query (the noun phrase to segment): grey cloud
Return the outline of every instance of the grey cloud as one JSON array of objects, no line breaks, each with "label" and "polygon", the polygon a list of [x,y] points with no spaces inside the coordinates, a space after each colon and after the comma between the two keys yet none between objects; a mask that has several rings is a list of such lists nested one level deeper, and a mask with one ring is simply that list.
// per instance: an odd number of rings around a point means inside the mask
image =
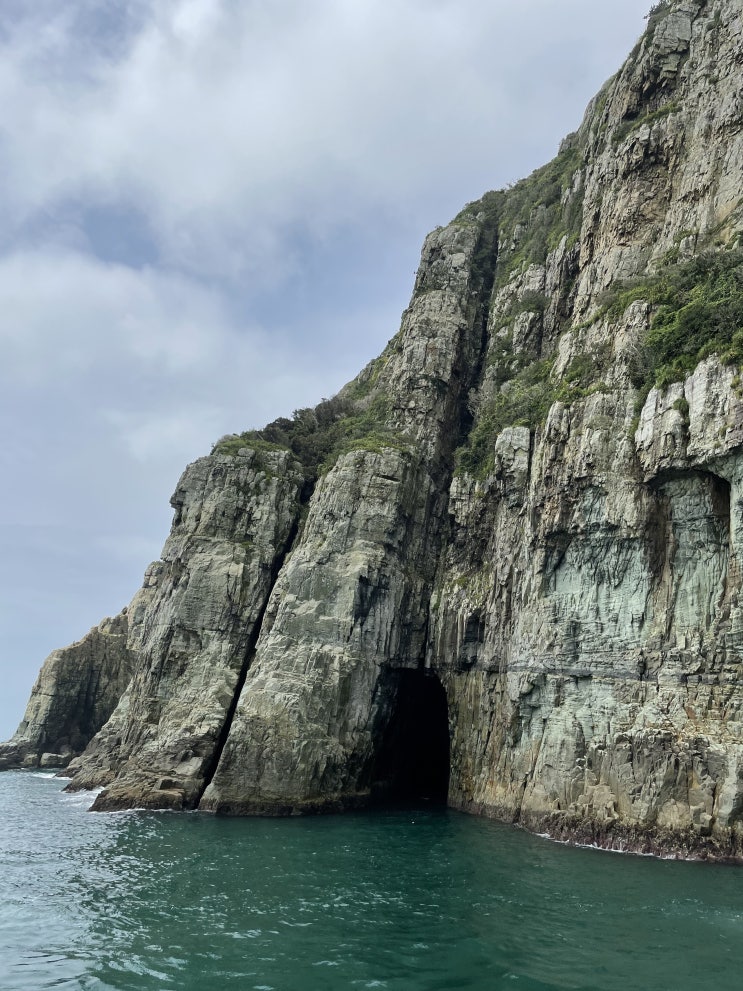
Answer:
[{"label": "grey cloud", "polygon": [[0,468],[4,482],[0,564],[0,676],[7,687],[0,714],[0,737],[12,731],[43,655],[123,605],[135,589],[151,549],[163,541],[170,516],[167,499],[185,462],[201,454],[222,433],[256,425],[333,393],[395,334],[425,231],[447,220],[469,199],[522,176],[549,158],[563,134],[578,124],[585,104],[639,36],[647,0],[532,0],[519,4],[490,0],[334,0],[255,2],[232,0],[131,0],[105,5],[89,0],[7,2],[0,33],[0,345]]},{"label": "grey cloud", "polygon": [[[552,130],[556,103],[591,74],[599,80],[614,23],[629,20],[611,4],[535,1],[516,12],[511,4],[476,1],[453,4],[404,0],[394,6],[366,0],[301,4],[284,0],[269,6],[185,0],[154,6],[129,46],[100,63],[88,86],[82,88],[70,60],[59,57],[61,77],[49,88],[42,65],[27,79],[27,56],[6,59],[2,90],[15,92],[10,173],[19,209],[30,213],[62,197],[85,195],[104,201],[126,197],[147,205],[153,235],[169,263],[198,273],[234,271],[236,277],[273,270],[281,262],[284,228],[301,219],[322,230],[349,220],[366,221],[382,207],[406,199],[420,216],[445,189],[490,172],[495,181],[500,160],[511,175],[523,127]],[[70,21],[52,33],[56,50],[78,45]],[[563,56],[578,31],[587,38],[578,58]],[[600,16],[606,27],[590,45],[587,36]],[[544,82],[558,73],[562,87]]]}]

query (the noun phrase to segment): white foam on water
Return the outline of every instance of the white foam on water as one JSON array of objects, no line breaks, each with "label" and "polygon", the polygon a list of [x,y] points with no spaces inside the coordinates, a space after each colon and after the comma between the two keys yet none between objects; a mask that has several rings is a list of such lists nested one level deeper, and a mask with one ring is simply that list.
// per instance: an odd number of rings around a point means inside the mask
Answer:
[{"label": "white foam on water", "polygon": [[82,790],[69,793],[65,792],[61,792],[60,797],[65,804],[80,808],[90,808],[98,794],[104,789],[99,788],[98,789]]},{"label": "white foam on water", "polygon": [[[183,810],[168,808],[161,808],[134,807],[130,808],[107,810],[91,810],[95,813],[107,816],[118,815],[127,815],[133,813],[146,813],[155,815],[166,814],[181,816],[190,814],[199,813],[198,809]],[[101,788],[95,792],[96,795],[105,788]]]},{"label": "white foam on water", "polygon": [[596,843],[581,843],[571,840],[557,838],[546,832],[539,832],[532,835],[555,844],[605,853],[662,860],[682,860],[687,862],[703,860],[702,858],[693,856],[681,857],[673,853],[664,854],[640,851],[622,846],[607,846]]},{"label": "white foam on water", "polygon": [[90,810],[95,814],[107,817],[114,816],[124,816],[153,811],[142,807],[111,810]]}]

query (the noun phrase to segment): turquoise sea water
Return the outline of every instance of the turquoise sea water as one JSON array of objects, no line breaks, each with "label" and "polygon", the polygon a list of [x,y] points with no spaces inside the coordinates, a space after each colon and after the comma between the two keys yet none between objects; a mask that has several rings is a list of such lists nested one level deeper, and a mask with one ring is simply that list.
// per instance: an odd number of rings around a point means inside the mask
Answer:
[{"label": "turquoise sea water", "polygon": [[585,991],[693,991],[740,987],[743,979],[743,868],[655,860],[566,847],[487,820],[423,808],[295,820],[229,820],[194,814],[89,814],[90,795],[63,795],[63,780],[32,772],[0,773],[0,990],[12,991],[132,989],[324,991],[371,988],[410,991],[581,989]]}]

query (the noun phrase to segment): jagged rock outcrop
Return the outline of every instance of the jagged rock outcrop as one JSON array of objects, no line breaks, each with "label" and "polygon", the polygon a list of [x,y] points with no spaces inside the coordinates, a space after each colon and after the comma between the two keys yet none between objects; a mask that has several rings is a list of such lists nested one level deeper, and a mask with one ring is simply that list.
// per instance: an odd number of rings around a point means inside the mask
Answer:
[{"label": "jagged rock outcrop", "polygon": [[554,161],[506,191],[487,194],[426,240],[410,306],[387,349],[335,398],[257,431],[229,437],[186,472],[179,486],[173,532],[131,608],[128,650],[137,658],[133,678],[108,722],[71,766],[72,787],[105,786],[95,806],[195,808],[213,812],[286,814],[349,807],[393,795],[445,797],[451,806],[497,816],[560,836],[627,848],[743,860],[743,678],[740,547],[743,498],[743,12],[739,0],[677,0],[654,5],[643,37],[620,72],[600,92]]},{"label": "jagged rock outcrop", "polygon": [[81,640],[65,648],[54,650],[46,660],[34,685],[23,719],[13,737],[6,743],[0,745],[0,769],[11,767],[59,767],[67,765],[73,756],[79,755],[109,718],[126,688],[134,670],[136,654],[127,647],[128,617],[125,610],[116,617],[105,619]]},{"label": "jagged rock outcrop", "polygon": [[423,667],[430,592],[442,537],[440,522],[444,514],[442,471],[458,435],[461,402],[475,372],[482,339],[482,285],[474,265],[476,251],[492,249],[487,231],[471,221],[435,232],[427,240],[411,305],[403,318],[398,346],[378,373],[375,389],[388,400],[388,420],[403,440],[403,448],[361,449],[342,455],[316,488],[303,536],[274,589],[269,612],[221,760],[199,807],[209,811],[268,812],[340,807],[368,800],[377,771],[377,752],[397,699],[402,671]]},{"label": "jagged rock outcrop", "polygon": [[288,452],[242,450],[233,456],[215,455],[188,466],[171,500],[176,515],[160,561],[150,566],[145,579],[146,600],[138,611],[137,669],[115,712],[81,757],[69,765],[76,787],[110,785],[97,801],[97,808],[148,807],[181,809],[195,806],[211,773],[242,684],[268,596],[298,522],[302,477]]}]

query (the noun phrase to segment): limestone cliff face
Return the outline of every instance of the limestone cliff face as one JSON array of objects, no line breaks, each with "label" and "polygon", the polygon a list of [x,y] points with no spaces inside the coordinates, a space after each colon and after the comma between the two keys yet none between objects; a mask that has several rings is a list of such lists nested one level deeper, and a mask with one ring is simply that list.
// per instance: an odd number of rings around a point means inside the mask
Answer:
[{"label": "limestone cliff face", "polygon": [[[743,487],[743,85],[743,10],[739,0],[677,0],[654,6],[645,34],[620,72],[604,87],[554,161],[508,191],[487,194],[426,240],[410,306],[386,351],[333,399],[266,428],[226,439],[185,473],[176,495],[174,530],[129,610],[128,656],[135,658],[132,678],[107,722],[71,766],[72,787],[105,786],[95,807],[151,806],[233,813],[293,813],[350,807],[394,795],[444,797],[454,807],[498,816],[558,835],[624,848],[743,858],[743,614],[740,600]],[[4,750],[6,764],[53,747],[52,718],[31,702],[24,725],[34,726],[27,752]],[[74,693],[53,686],[54,707],[69,714]]]},{"label": "limestone cliff face", "polygon": [[[725,252],[732,272],[729,296],[741,292],[735,245],[741,225],[740,5],[736,3],[678,3],[660,14],[629,62],[589,108],[581,129],[563,152],[583,148],[584,164],[563,187],[563,208],[582,195],[581,230],[571,250],[569,232],[542,261],[517,261],[492,299],[488,365],[478,397],[485,412],[497,388],[529,390],[512,373],[514,352],[555,356],[551,377],[561,376],[561,394],[537,430],[507,426],[496,439],[491,471],[476,479],[464,474],[452,484],[450,507],[455,529],[435,598],[429,662],[440,673],[450,701],[452,740],[451,803],[581,839],[636,848],[739,852],[741,791],[739,550],[741,407],[738,366],[721,366],[731,352],[709,329],[709,355],[689,375],[659,339],[665,313],[668,335],[702,304],[712,280],[702,273],[688,295],[650,306],[663,279],[674,285],[700,252]],[[657,377],[680,381],[647,393],[647,366],[667,360]],[[687,342],[699,327],[688,318],[685,346],[692,364],[705,353]],[[611,301],[605,291],[632,276],[637,280]],[[512,256],[529,233],[528,224],[507,247]],[[720,320],[722,305],[708,308]]]}]

